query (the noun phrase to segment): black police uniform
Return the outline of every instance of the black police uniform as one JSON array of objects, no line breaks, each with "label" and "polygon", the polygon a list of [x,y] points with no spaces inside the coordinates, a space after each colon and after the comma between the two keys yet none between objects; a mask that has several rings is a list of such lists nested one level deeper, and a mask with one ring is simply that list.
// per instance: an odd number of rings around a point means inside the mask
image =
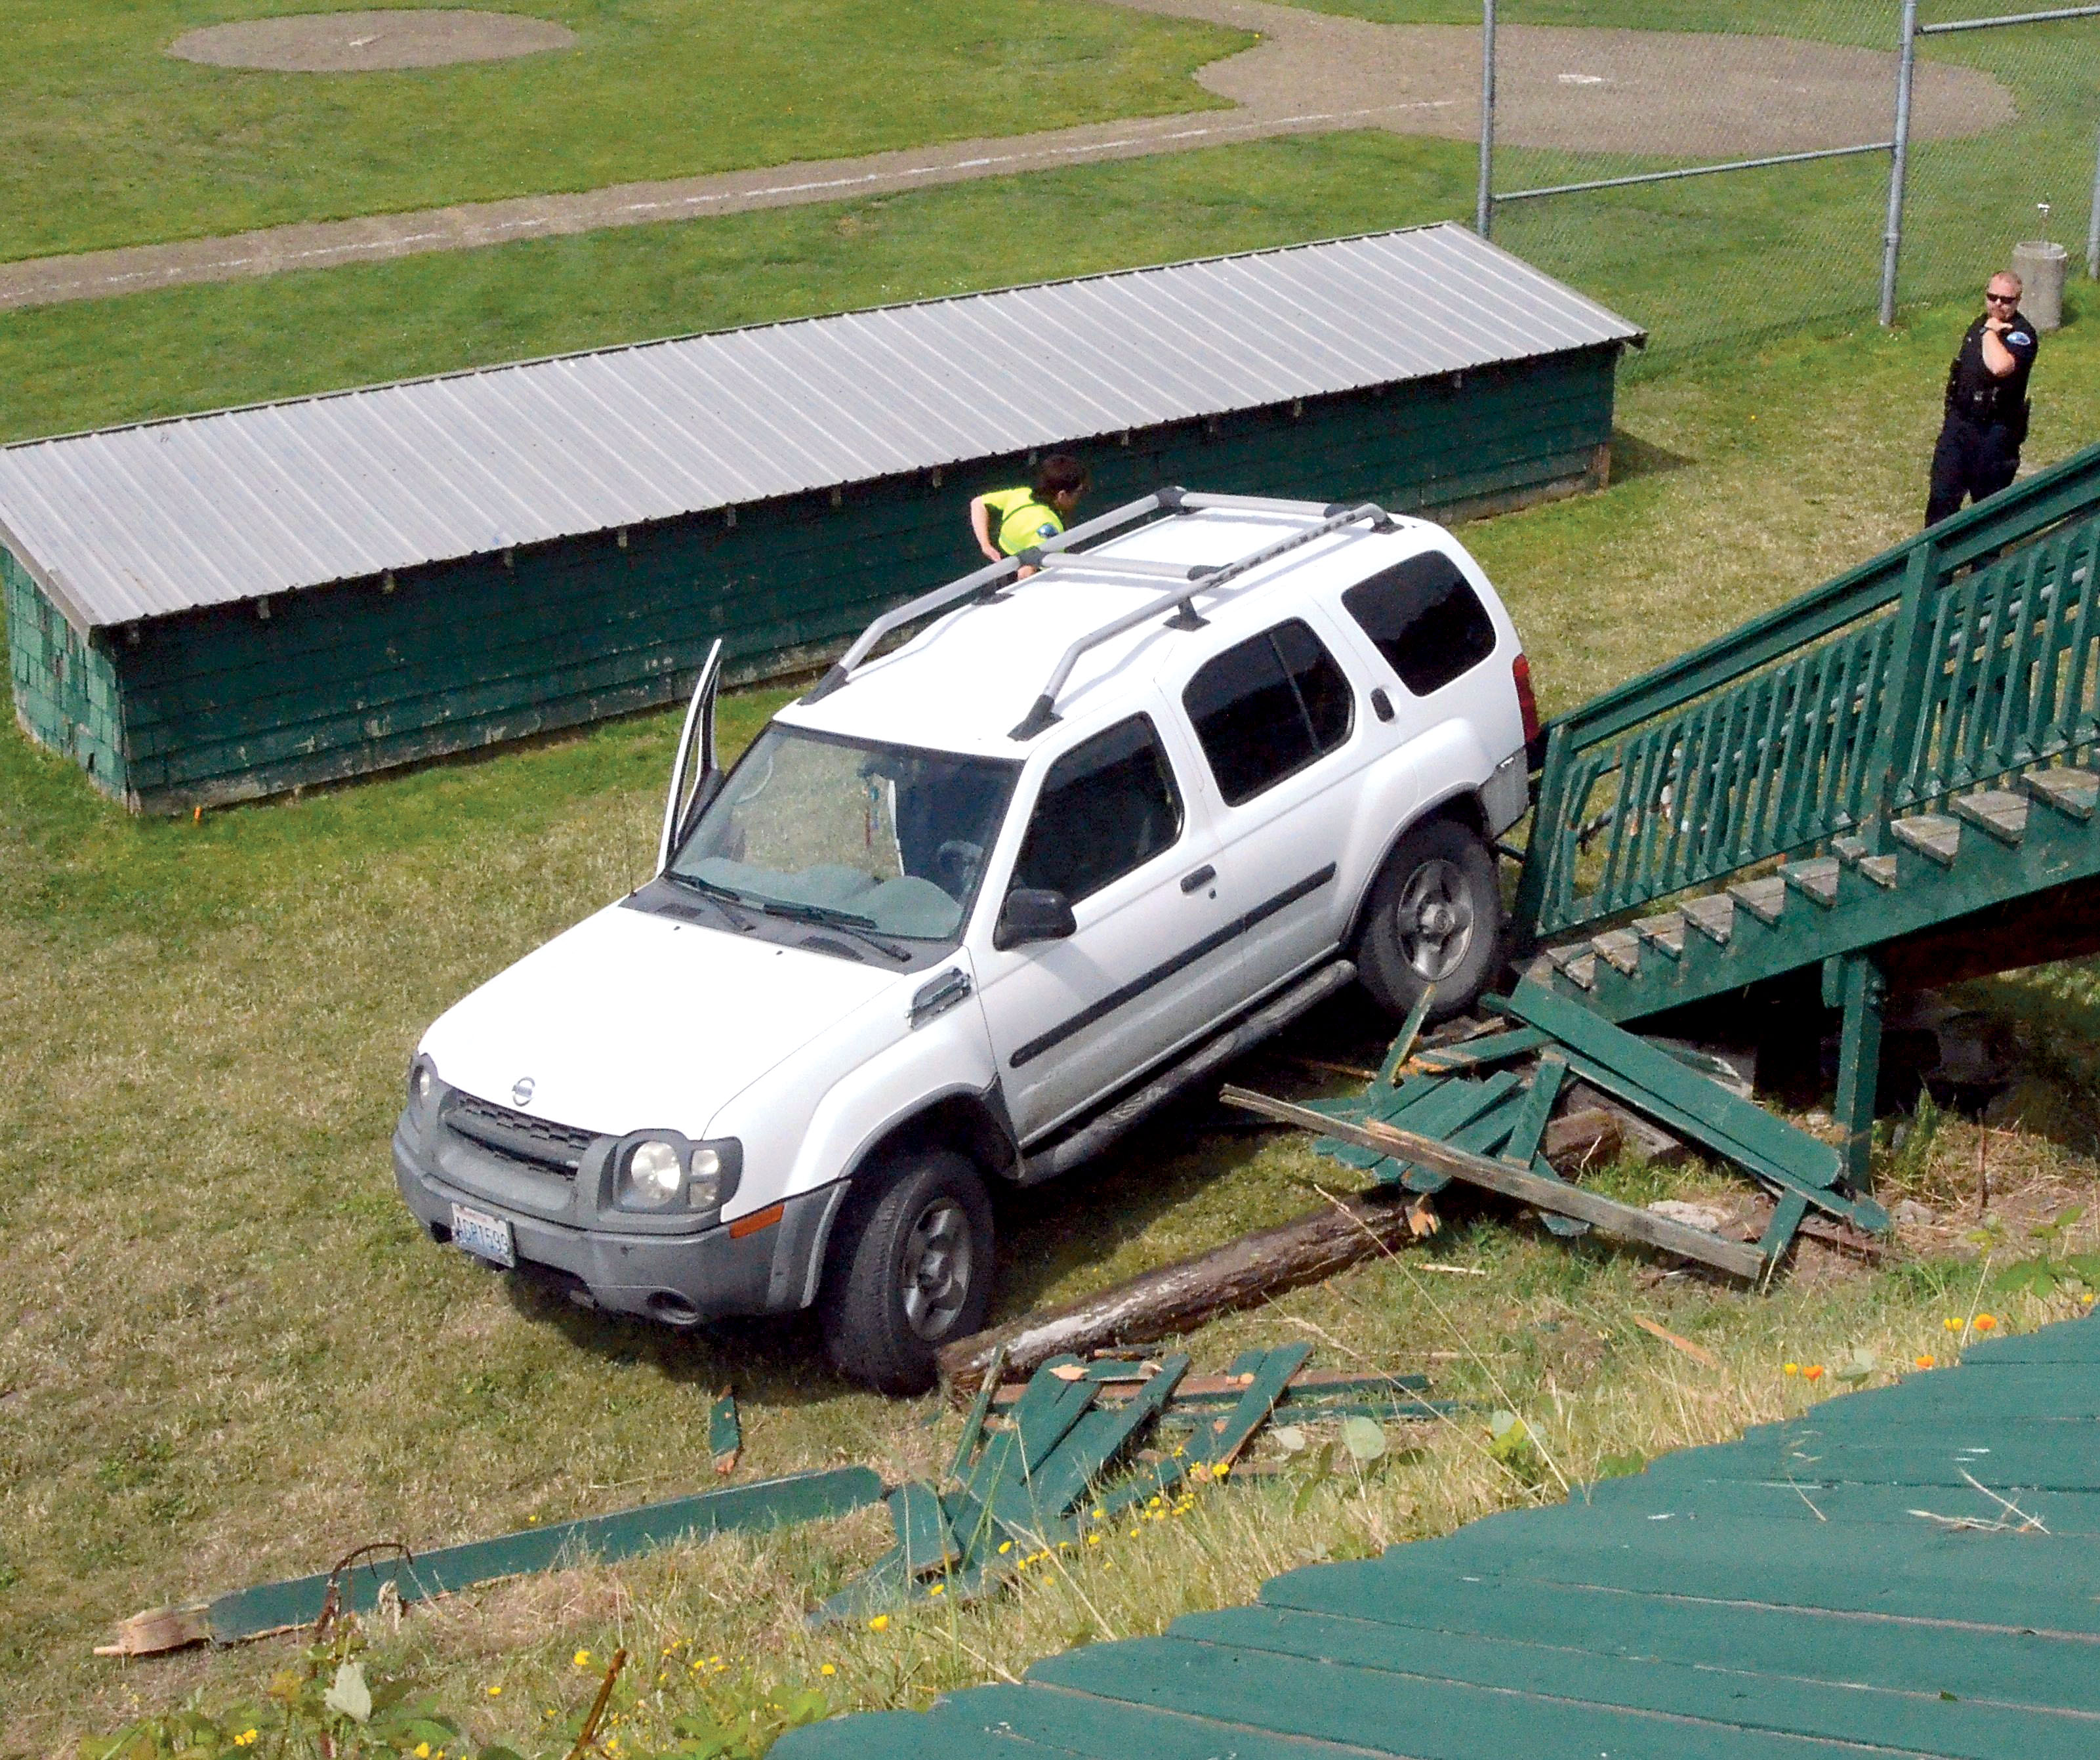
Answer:
[{"label": "black police uniform", "polygon": [[2015,359],[2014,369],[2002,378],[1994,376],[1983,360],[1982,343],[1988,313],[1971,324],[1950,367],[1945,393],[1945,417],[1932,458],[1926,524],[1929,527],[1958,511],[1966,496],[1978,502],[2009,485],[2014,478],[2027,424],[2027,384],[2038,347],[2035,325],[2017,310],[1998,338]]}]

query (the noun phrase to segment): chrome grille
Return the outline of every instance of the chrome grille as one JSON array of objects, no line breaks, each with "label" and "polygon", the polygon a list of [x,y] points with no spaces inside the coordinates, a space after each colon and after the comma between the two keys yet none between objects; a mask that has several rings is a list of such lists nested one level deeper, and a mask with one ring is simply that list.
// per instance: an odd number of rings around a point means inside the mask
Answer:
[{"label": "chrome grille", "polygon": [[442,1121],[456,1133],[506,1156],[574,1176],[595,1136],[589,1131],[543,1120],[456,1091],[446,1100]]}]

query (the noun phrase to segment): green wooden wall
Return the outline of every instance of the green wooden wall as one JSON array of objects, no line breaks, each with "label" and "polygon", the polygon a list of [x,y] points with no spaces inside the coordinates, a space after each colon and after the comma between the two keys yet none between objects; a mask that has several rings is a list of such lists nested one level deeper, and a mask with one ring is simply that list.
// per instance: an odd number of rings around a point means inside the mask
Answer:
[{"label": "green wooden wall", "polygon": [[[1020,456],[702,515],[466,560],[147,622],[106,649],[121,681],[122,744],[112,710],[98,726],[108,728],[94,780],[135,807],[165,811],[254,797],[638,710],[682,696],[712,638],[726,640],[731,679],[754,679],[816,665],[885,607],[977,564],[965,516],[970,495],[1026,478],[1030,460]],[[1381,502],[1399,511],[1474,510],[1593,480],[1611,429],[1614,346],[1441,378],[1153,429],[1079,448],[1096,475],[1086,514],[1172,481],[1212,490]],[[51,745],[63,718],[25,712],[25,725]],[[33,616],[31,640],[54,641],[52,612]],[[15,673],[20,700],[24,644],[17,636]]]},{"label": "green wooden wall", "polygon": [[84,639],[48,599],[11,553],[0,547],[0,587],[3,587],[11,660],[10,676],[17,721],[39,743],[73,758],[104,791],[123,798],[126,792],[119,683],[109,651],[101,642]]}]

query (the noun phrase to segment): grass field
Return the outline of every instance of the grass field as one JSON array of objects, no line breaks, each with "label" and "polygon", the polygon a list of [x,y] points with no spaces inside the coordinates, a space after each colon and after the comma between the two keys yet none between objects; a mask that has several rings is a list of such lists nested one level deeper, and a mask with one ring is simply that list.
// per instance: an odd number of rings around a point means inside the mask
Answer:
[{"label": "grass field", "polygon": [[567,25],[580,40],[573,49],[516,60],[341,75],[239,71],[170,59],[165,46],[188,29],[234,20],[367,8],[365,0],[12,0],[0,90],[9,147],[0,158],[0,259],[208,235],[257,227],[832,157],[1215,104],[1188,74],[1249,40],[1229,31],[1065,0],[926,0],[880,8],[842,0],[538,0],[513,8]]},{"label": "grass field", "polygon": [[[361,1541],[398,1532],[428,1544],[664,1495],[696,1482],[707,1394],[731,1379],[746,1414],[748,1475],[864,1459],[894,1475],[931,1466],[953,1431],[926,1401],[891,1404],[842,1387],[819,1367],[806,1329],[729,1329],[694,1340],[545,1307],[428,1244],[394,1196],[385,1150],[407,1050],[424,1024],[459,993],[644,873],[675,717],[655,714],[525,750],[189,822],[132,821],[17,737],[0,740],[0,1302],[15,1322],[0,1342],[0,1749],[24,1755],[198,1690],[213,1704],[254,1691],[289,1653],[282,1644],[128,1666],[90,1661],[87,1647],[122,1613],[323,1564]],[[804,1633],[801,1608],[881,1546],[879,1515],[760,1545],[690,1548],[620,1572],[583,1570],[469,1598],[381,1634],[381,1660],[421,1671],[488,1736],[520,1741],[585,1696],[574,1651],[699,1642],[726,1673],[681,1676],[631,1713],[631,1745],[708,1702],[760,1709],[780,1682],[805,1681],[836,1705],[906,1705],[1085,1637],[1154,1629],[1182,1607],[1246,1595],[1274,1568],[1438,1529],[1502,1501],[1560,1494],[1553,1470],[1511,1474],[1458,1425],[1375,1475],[1323,1490],[1295,1521],[1270,1492],[1225,1493],[1004,1607],[871,1631]],[[1635,386],[1621,405],[1621,480],[1608,493],[1471,528],[1528,636],[1549,708],[1563,707],[1912,528],[1943,356],[1967,311],[1947,308],[1904,334],[1804,338]],[[1430,1368],[1441,1386],[1521,1411],[1568,1479],[1775,1414],[1802,1396],[1781,1363],[1832,1360],[1859,1343],[1905,1362],[1976,1299],[1976,1268],[1946,1258],[1833,1282],[1811,1275],[1766,1300],[1650,1274],[1631,1259],[1459,1214],[1432,1256],[1477,1278],[1383,1262],[1196,1337],[1199,1361],[1265,1338],[1312,1335],[1325,1360]],[[1216,1131],[1187,1114],[1134,1141],[1094,1171],[1005,1207],[1006,1311],[1061,1298],[1308,1207],[1327,1169],[1293,1140]],[[2032,1218],[2091,1189],[2096,1102],[2085,979],[2074,974],[1979,988],[2057,1062],[2012,1103],[2040,1130],[1992,1138],[1993,1183]],[[2100,390],[2100,333],[2079,322],[2051,341],[2038,373],[2035,463],[2071,449]],[[1957,1120],[1890,1170],[1896,1188],[1950,1204],[1978,1154],[1976,1130]],[[1361,1058],[1371,1041],[1363,1017],[1340,1009],[1308,1026],[1299,1048]],[[1701,1372],[1630,1329],[1637,1311],[1700,1339],[1725,1367]],[[740,744],[779,696],[732,699],[725,732]],[[1274,1063],[1252,1072],[1265,1086],[1303,1083]]]}]

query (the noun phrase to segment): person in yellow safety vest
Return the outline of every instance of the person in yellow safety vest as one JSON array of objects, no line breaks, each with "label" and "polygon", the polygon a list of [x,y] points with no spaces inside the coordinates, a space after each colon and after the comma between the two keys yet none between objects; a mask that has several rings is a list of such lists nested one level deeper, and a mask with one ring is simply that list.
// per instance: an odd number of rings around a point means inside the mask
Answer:
[{"label": "person in yellow safety vest", "polygon": [[[1031,485],[990,493],[975,497],[968,506],[972,529],[981,552],[990,561],[1012,555],[1063,533],[1069,517],[1088,486],[1088,472],[1077,458],[1060,452],[1044,459],[1036,471]],[[1021,578],[1035,572],[1032,568],[1023,568]]]}]

